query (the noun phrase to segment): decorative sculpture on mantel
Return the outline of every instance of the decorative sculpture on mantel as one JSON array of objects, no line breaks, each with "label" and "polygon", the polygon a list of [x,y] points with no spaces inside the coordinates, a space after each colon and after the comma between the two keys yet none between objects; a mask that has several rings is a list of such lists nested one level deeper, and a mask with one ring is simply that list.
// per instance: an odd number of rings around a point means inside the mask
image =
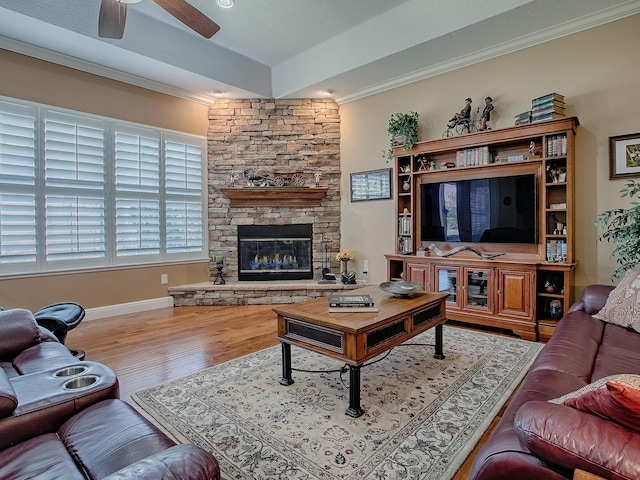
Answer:
[{"label": "decorative sculpture on mantel", "polygon": [[[249,169],[242,171],[248,187],[283,187],[288,186],[303,187],[305,182],[302,172],[297,171],[288,173],[276,173],[272,174],[265,171],[256,171]],[[319,178],[316,179],[319,183]]]},{"label": "decorative sculpture on mantel", "polygon": [[432,253],[438,256],[443,257],[448,257],[463,251],[467,250],[471,251],[479,256],[484,259],[491,259],[500,256],[504,255],[504,253],[488,253],[482,252],[474,247],[468,245],[460,246],[454,248],[446,252],[438,248],[435,244],[431,244],[427,249]]}]

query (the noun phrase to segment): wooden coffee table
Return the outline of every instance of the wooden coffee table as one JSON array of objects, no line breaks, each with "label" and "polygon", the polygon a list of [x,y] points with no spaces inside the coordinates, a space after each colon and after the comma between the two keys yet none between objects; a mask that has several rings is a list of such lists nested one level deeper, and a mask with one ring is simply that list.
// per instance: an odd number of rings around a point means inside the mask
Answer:
[{"label": "wooden coffee table", "polygon": [[348,292],[352,294],[369,294],[379,308],[378,312],[361,313],[357,312],[328,313],[328,298],[322,297],[295,304],[288,304],[272,308],[278,315],[278,338],[282,346],[282,385],[293,385],[291,362],[291,344],[343,361],[349,365],[349,405],[345,414],[354,417],[360,417],[364,412],[360,405],[360,368],[365,362],[435,326],[435,349],[434,358],[443,359],[443,325],[445,321],[445,303],[447,293],[417,292],[406,298],[398,298],[382,291],[376,286],[370,286]]}]

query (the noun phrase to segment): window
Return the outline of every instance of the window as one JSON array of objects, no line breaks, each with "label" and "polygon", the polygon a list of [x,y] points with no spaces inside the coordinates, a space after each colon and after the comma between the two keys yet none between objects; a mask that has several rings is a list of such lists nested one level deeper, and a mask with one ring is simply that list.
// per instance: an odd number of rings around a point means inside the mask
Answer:
[{"label": "window", "polygon": [[206,257],[205,200],[203,190],[205,142],[203,138],[71,112],[57,110],[20,101],[0,100],[0,270],[1,274],[55,271],[82,268],[97,268],[129,264],[153,263]]}]

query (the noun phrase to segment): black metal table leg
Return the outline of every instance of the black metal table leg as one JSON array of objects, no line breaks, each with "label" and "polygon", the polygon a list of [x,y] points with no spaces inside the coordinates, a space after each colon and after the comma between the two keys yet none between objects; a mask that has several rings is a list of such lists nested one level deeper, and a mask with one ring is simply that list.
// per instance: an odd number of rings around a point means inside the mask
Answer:
[{"label": "black metal table leg", "polygon": [[435,328],[435,352],[432,358],[441,359],[445,359],[445,355],[443,353],[443,324],[438,324]]},{"label": "black metal table leg", "polygon": [[349,391],[349,406],[346,411],[346,415],[356,418],[364,414],[364,410],[360,407],[360,366],[355,366],[349,365],[350,380]]},{"label": "black metal table leg", "polygon": [[288,386],[294,383],[292,376],[291,363],[291,345],[285,342],[281,342],[282,350],[282,376],[279,382],[282,385]]}]

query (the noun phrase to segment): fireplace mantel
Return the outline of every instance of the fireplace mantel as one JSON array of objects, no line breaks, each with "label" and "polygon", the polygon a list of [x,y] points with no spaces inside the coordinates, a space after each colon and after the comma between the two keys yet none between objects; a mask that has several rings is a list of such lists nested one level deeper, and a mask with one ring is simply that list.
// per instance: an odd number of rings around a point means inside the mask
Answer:
[{"label": "fireplace mantel", "polygon": [[276,207],[281,206],[288,207],[297,207],[318,206],[328,190],[328,187],[314,187],[310,188],[302,187],[234,187],[232,188],[220,188],[220,191],[230,199],[230,207],[237,207],[265,206]]}]

